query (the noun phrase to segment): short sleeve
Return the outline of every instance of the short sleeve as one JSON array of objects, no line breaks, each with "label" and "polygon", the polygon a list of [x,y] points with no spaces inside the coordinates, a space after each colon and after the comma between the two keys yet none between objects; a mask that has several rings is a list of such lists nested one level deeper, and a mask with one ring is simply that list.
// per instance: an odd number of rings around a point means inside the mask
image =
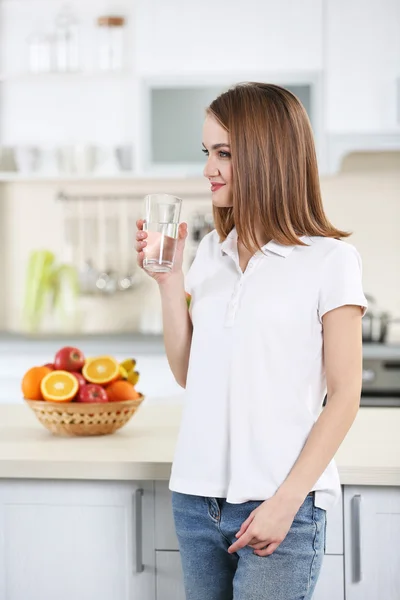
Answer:
[{"label": "short sleeve", "polygon": [[319,319],[321,320],[324,314],[336,308],[346,305],[359,305],[362,309],[362,317],[365,314],[368,304],[363,291],[362,282],[362,264],[360,256],[355,247],[345,242],[339,242],[338,246],[330,252],[325,261],[323,268],[318,309]]}]

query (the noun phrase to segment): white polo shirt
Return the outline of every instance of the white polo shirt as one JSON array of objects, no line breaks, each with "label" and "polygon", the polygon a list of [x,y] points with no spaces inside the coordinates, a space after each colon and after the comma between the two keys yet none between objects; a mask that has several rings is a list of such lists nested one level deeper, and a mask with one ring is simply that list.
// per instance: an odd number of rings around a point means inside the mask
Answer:
[{"label": "white polo shirt", "polygon": [[[367,302],[362,289],[360,257],[356,249],[346,242],[324,237],[301,237],[307,246],[284,246],[272,241],[251,258],[244,273],[240,270],[237,249],[237,234],[235,228],[222,244],[215,229],[202,239],[186,280],[186,290],[192,296],[190,310],[193,323],[193,333],[183,414],[170,481],[170,490],[195,495],[226,498],[229,503],[241,503],[251,500],[264,500],[272,496],[285,479],[296,461],[321,410],[326,388],[323,360],[322,316],[327,312],[342,305],[359,305],[366,310]],[[336,466],[333,460],[315,485],[315,505],[327,510],[340,496],[340,484]]]}]

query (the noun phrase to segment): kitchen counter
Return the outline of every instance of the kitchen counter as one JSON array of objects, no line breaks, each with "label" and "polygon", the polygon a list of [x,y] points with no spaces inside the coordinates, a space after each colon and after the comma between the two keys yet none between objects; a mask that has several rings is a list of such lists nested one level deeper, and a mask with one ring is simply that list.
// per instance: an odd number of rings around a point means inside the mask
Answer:
[{"label": "kitchen counter", "polygon": [[[72,479],[113,480],[165,480],[169,477],[182,409],[182,399],[178,397],[147,399],[127,425],[115,434],[109,436],[74,438],[53,436],[41,425],[28,407],[24,405],[0,405],[0,478]],[[338,452],[336,458],[342,484],[390,486],[400,486],[400,408],[361,408],[353,426]]]},{"label": "kitchen counter", "polygon": [[0,358],[17,353],[26,353],[33,354],[38,352],[52,356],[61,346],[73,346],[91,350],[95,348],[99,354],[104,352],[108,354],[121,353],[128,356],[140,354],[165,354],[163,335],[152,335],[136,333],[131,333],[83,334],[53,334],[31,335],[8,332],[0,332]]}]

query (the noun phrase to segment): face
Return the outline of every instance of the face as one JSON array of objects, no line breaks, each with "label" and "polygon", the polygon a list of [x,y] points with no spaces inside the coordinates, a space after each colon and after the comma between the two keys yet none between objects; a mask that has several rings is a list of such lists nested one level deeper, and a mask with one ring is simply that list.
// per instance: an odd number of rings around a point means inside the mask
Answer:
[{"label": "face", "polygon": [[207,161],[203,172],[205,177],[209,180],[211,185],[212,199],[214,206],[219,207],[232,207],[232,166],[228,132],[220,125],[216,119],[207,114],[203,128],[203,151],[207,157]]}]

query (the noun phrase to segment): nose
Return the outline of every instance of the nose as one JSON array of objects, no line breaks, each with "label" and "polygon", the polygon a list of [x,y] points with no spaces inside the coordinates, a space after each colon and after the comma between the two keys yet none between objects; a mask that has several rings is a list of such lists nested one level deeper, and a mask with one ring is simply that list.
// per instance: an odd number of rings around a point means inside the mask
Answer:
[{"label": "nose", "polygon": [[215,163],[214,157],[210,156],[209,156],[203,171],[203,175],[207,178],[213,177],[217,177],[219,174],[219,170]]}]

